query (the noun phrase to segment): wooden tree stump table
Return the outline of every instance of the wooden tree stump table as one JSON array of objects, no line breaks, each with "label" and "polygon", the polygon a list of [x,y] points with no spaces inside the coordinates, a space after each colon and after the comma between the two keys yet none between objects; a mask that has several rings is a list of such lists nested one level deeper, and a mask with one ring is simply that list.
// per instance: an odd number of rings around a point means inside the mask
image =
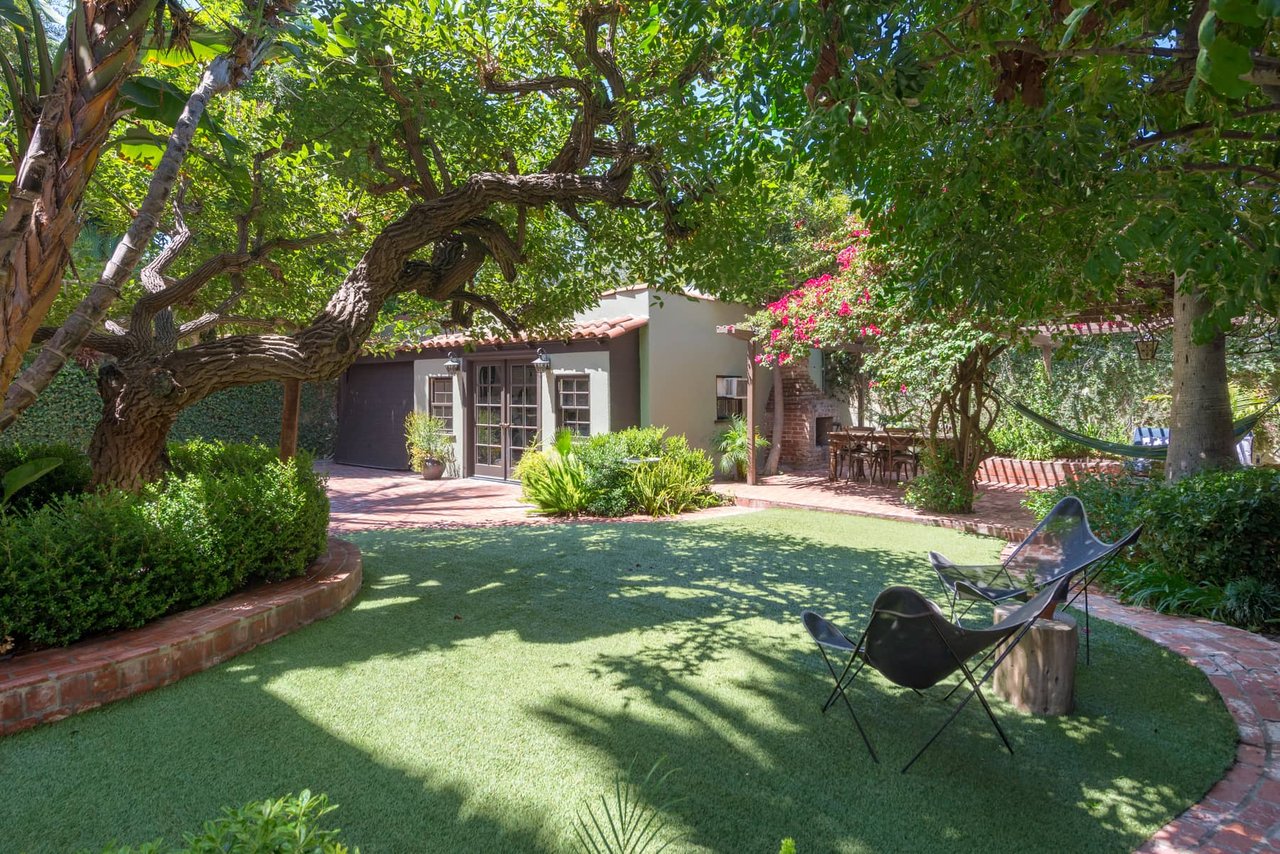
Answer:
[{"label": "wooden tree stump table", "polygon": [[[992,678],[992,690],[1021,711],[1044,716],[1066,715],[1073,711],[1075,674],[1078,646],[1078,630],[1075,619],[1068,614],[1057,612],[1053,620],[1039,619],[995,671]],[[997,623],[1021,604],[996,606],[993,620]]]}]

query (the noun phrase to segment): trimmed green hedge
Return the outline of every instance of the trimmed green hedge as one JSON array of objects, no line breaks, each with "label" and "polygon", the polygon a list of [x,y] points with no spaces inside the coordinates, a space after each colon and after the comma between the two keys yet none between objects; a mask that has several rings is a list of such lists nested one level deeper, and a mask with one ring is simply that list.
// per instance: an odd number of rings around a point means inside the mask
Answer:
[{"label": "trimmed green hedge", "polygon": [[323,477],[315,473],[309,453],[282,463],[274,449],[200,442],[171,448],[174,471],[139,494],[120,492],[60,495],[26,514],[0,514],[0,638],[23,648],[64,645],[90,634],[135,627],[166,614],[216,600],[254,581],[272,581],[299,575],[325,550],[329,510]]},{"label": "trimmed green hedge", "polygon": [[1095,474],[1079,475],[1052,490],[1030,493],[1024,504],[1041,517],[1064,495],[1077,494],[1086,506],[1094,530],[1105,539],[1114,539],[1141,523],[1144,532],[1136,546],[1109,571],[1107,581],[1125,600],[1157,610],[1204,616],[1252,629],[1280,626],[1280,470],[1250,468],[1230,471],[1201,473],[1170,484],[1161,481]]},{"label": "trimmed green hedge", "polygon": [[[171,439],[176,442],[197,439],[278,444],[283,392],[280,382],[267,382],[225,390],[215,394],[184,410],[171,432]],[[43,445],[63,443],[79,448],[87,447],[101,412],[101,401],[97,392],[94,373],[78,365],[70,365],[57,376],[52,384],[12,427],[0,434],[0,445]],[[336,431],[336,382],[303,384],[298,445],[318,457],[331,457]]]}]

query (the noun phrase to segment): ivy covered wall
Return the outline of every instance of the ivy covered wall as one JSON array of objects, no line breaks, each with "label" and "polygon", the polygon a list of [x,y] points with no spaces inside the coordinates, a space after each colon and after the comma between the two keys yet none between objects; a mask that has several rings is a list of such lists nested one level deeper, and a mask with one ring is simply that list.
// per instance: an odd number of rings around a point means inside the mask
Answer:
[{"label": "ivy covered wall", "polygon": [[[280,383],[271,382],[233,388],[213,395],[184,411],[170,434],[173,441],[202,438],[244,442],[256,439],[269,445],[278,444],[283,391]],[[0,434],[0,444],[41,444],[65,442],[79,447],[87,447],[101,409],[93,371],[69,364],[30,409],[11,428]],[[336,383],[304,383],[299,428],[299,446],[321,457],[331,456],[336,428]]]}]

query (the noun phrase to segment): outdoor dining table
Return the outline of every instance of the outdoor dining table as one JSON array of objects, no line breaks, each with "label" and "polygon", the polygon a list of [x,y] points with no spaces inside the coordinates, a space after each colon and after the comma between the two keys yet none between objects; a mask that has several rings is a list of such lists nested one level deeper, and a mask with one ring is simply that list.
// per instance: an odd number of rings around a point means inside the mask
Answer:
[{"label": "outdoor dining table", "polygon": [[[914,444],[919,434],[917,430],[906,428],[882,428],[859,427],[833,431],[828,435],[829,481],[837,478],[839,455],[844,450],[863,449],[869,451],[871,455],[882,454],[891,454],[897,449],[909,447]],[[870,471],[865,474],[870,479]]]}]

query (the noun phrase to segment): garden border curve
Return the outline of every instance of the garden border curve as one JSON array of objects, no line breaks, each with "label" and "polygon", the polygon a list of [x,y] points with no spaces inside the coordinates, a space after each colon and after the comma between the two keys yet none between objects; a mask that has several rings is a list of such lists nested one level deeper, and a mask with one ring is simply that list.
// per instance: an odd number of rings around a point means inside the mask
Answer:
[{"label": "garden border curve", "polygon": [[310,566],[304,575],[278,583],[262,584],[201,607],[168,616],[142,627],[75,643],[68,647],[36,651],[0,664],[0,737],[173,683],[342,610],[359,591],[362,580],[362,556],[354,544],[330,537],[327,552]]}]

